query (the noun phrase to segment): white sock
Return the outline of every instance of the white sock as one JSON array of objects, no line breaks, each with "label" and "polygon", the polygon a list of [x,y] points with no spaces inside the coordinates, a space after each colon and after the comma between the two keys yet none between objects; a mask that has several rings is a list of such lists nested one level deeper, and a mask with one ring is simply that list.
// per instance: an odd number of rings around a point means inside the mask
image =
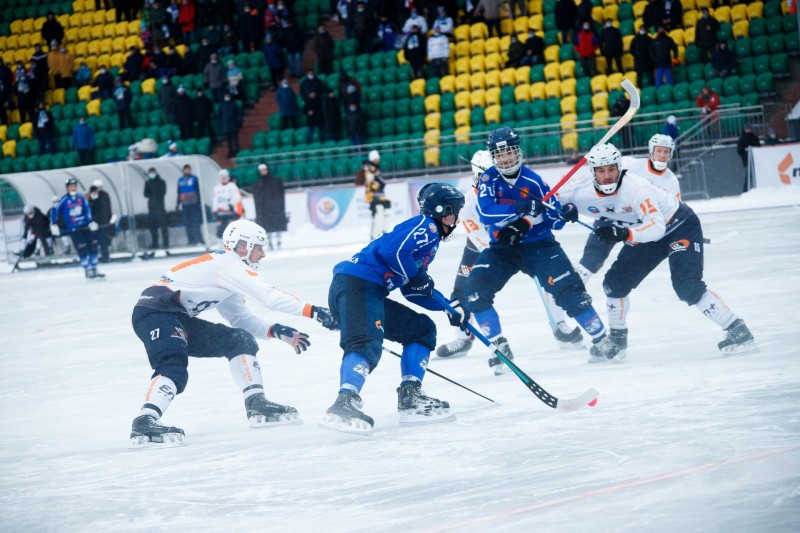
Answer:
[{"label": "white sock", "polygon": [[230,359],[229,364],[230,370],[235,383],[242,391],[245,398],[258,393],[263,393],[263,381],[258,361],[254,355],[243,354]]},{"label": "white sock", "polygon": [[610,329],[627,329],[626,318],[630,305],[629,301],[629,297],[617,298],[607,297],[607,309]]},{"label": "white sock", "polygon": [[591,272],[580,264],[578,264],[575,268],[576,273],[579,275],[583,283],[586,284],[591,277],[593,272]]},{"label": "white sock", "polygon": [[717,295],[711,291],[706,291],[701,298],[699,302],[695,305],[704,315],[724,329],[730,326],[737,318],[737,317]]},{"label": "white sock", "polygon": [[161,417],[167,409],[177,394],[177,387],[172,380],[164,376],[158,375],[152,379],[145,394],[144,403],[141,410],[141,414],[150,415],[157,419]]}]

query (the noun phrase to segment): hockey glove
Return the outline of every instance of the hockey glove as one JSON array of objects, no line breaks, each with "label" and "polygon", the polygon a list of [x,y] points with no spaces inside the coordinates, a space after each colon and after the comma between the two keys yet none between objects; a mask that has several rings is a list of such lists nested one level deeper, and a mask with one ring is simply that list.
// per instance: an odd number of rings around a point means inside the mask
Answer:
[{"label": "hockey glove", "polygon": [[98,231],[99,227],[99,226],[95,221],[91,221],[87,226],[89,230],[93,232]]},{"label": "hockey glove", "polygon": [[52,224],[50,227],[51,234],[55,237],[61,236],[60,235],[60,228],[57,224]]},{"label": "hockey glove", "polygon": [[521,200],[517,200],[516,205],[516,214],[530,215],[535,218],[541,214],[543,207],[542,202],[537,199],[525,199]]},{"label": "hockey glove", "polygon": [[413,294],[429,298],[433,297],[434,282],[427,272],[426,268],[421,268],[418,272],[408,283],[408,290]]},{"label": "hockey glove", "polygon": [[616,225],[611,225],[598,228],[595,233],[598,238],[604,242],[608,243],[625,242],[630,238],[630,230]]},{"label": "hockey glove", "polygon": [[530,228],[529,223],[524,218],[520,218],[499,231],[497,235],[497,241],[499,245],[508,246],[514,246],[520,242]]},{"label": "hockey glove", "polygon": [[567,222],[577,222],[578,218],[578,210],[576,206],[572,203],[568,203],[564,205],[559,213],[559,217],[563,220]]},{"label": "hockey glove", "polygon": [[315,320],[321,324],[325,328],[331,330],[335,330],[338,328],[338,324],[331,314],[328,308],[321,307],[315,306],[311,306],[311,318]]},{"label": "hockey glove", "polygon": [[297,354],[307,350],[310,345],[309,336],[291,327],[275,323],[269,329],[267,335],[268,338],[275,338],[287,343],[294,349]]},{"label": "hockey glove", "polygon": [[452,326],[457,327],[463,331],[468,331],[466,326],[469,321],[471,316],[471,312],[465,309],[458,301],[453,301],[451,306],[455,312],[451,313],[449,310],[445,310],[449,321]]}]

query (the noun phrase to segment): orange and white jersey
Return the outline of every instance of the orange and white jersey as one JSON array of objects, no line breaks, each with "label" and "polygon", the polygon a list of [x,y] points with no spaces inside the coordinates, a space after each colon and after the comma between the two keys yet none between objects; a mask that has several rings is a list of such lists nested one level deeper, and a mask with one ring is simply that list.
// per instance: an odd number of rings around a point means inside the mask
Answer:
[{"label": "orange and white jersey", "polygon": [[477,249],[481,251],[489,247],[490,243],[490,237],[485,225],[481,222],[477,210],[478,196],[477,191],[474,187],[469,189],[465,194],[465,204],[459,213],[459,221],[466,231],[468,238]]},{"label": "orange and white jersey", "polygon": [[242,203],[242,199],[241,194],[237,185],[231,181],[225,184],[218,184],[214,187],[213,208],[213,212],[234,212],[241,215]]},{"label": "orange and white jersey", "polygon": [[247,299],[254,301],[269,309],[293,315],[311,316],[311,305],[303,302],[293,294],[278,289],[270,284],[257,272],[248,267],[235,252],[227,250],[220,250],[210,253],[204,254],[174,266],[162,276],[157,284],[175,291],[180,291],[180,303],[192,317],[204,311],[215,308],[234,327],[244,329],[259,338],[266,338],[270,324],[250,312],[245,304]]},{"label": "orange and white jersey", "polygon": [[678,179],[670,169],[666,168],[662,171],[658,171],[653,168],[649,158],[636,158],[628,156],[621,157],[621,166],[629,172],[645,178],[655,186],[671,194],[680,200],[681,199],[680,186]]},{"label": "orange and white jersey", "polygon": [[676,197],[653,185],[647,179],[624,170],[620,184],[615,193],[611,195],[602,195],[595,189],[592,177],[584,176],[571,180],[559,190],[558,195],[562,204],[571,203],[577,207],[579,214],[595,218],[603,218],[623,222],[631,231],[630,243],[641,243],[657,241],[665,235],[669,223],[682,204]]}]

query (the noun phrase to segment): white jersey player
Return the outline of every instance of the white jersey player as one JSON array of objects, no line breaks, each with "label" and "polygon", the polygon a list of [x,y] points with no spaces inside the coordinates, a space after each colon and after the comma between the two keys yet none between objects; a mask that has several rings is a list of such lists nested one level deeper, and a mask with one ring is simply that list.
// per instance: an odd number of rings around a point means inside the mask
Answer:
[{"label": "white jersey player", "polygon": [[[494,164],[488,150],[478,150],[472,157],[473,186],[465,195],[465,205],[460,212],[459,220],[468,237],[459,267],[450,300],[463,301],[466,280],[480,252],[488,248],[490,244],[490,237],[485,226],[480,220],[477,207],[478,199],[476,186],[481,175]],[[556,326],[553,331],[555,337],[562,349],[582,348],[582,336],[579,328],[570,329],[566,322],[566,313],[554,303],[551,298],[546,298],[546,304]],[[459,330],[455,338],[450,342],[439,346],[436,352],[438,357],[448,358],[465,356],[472,346],[474,338],[468,331]],[[499,337],[498,346],[505,346],[504,353],[513,359],[506,337]],[[496,364],[491,366],[497,375],[511,371],[506,365]],[[499,362],[499,358],[492,356]]]},{"label": "white jersey player", "polygon": [[[134,419],[131,434],[131,447],[146,447],[152,444],[180,445],[185,442],[183,429],[159,425],[159,420],[174,398],[184,390],[188,380],[188,357],[227,357],[234,381],[243,393],[247,417],[252,427],[300,423],[296,408],[271,402],[266,399],[259,365],[256,356],[259,346],[255,339],[278,339],[287,343],[299,354],[310,346],[308,335],[288,326],[268,322],[251,312],[245,302],[251,300],[273,310],[314,319],[330,330],[337,327],[327,308],[311,305],[288,293],[268,284],[257,272],[258,263],[265,255],[263,249],[267,241],[265,230],[251,221],[239,220],[230,224],[224,234],[224,249],[204,254],[174,266],[153,285],[143,291],[133,311],[132,322],[134,331],[145,346],[153,373],[140,414]],[[197,314],[215,308],[231,326],[199,319]]]},{"label": "white jersey player", "polygon": [[627,346],[627,329],[626,316],[630,308],[629,294],[666,258],[669,262],[673,288],[680,299],[696,308],[726,331],[726,338],[717,346],[724,354],[741,353],[756,350],[753,337],[742,319],[732,312],[714,292],[708,290],[703,280],[703,236],[699,219],[689,207],[674,196],[651,184],[648,180],[629,171],[620,169],[621,154],[612,144],[594,146],[586,158],[594,177],[571,182],[561,189],[560,198],[563,204],[572,203],[580,214],[604,220],[595,233],[600,240],[613,243],[622,242],[626,244],[606,274],[603,284],[607,299],[611,337],[621,350],[616,359],[621,359]]},{"label": "white jersey player", "polygon": [[229,171],[222,168],[219,172],[220,183],[214,187],[213,202],[212,209],[215,215],[217,222],[216,235],[218,239],[221,239],[226,228],[231,222],[240,218],[243,213],[242,200],[242,196],[237,184],[230,180],[230,176]]}]

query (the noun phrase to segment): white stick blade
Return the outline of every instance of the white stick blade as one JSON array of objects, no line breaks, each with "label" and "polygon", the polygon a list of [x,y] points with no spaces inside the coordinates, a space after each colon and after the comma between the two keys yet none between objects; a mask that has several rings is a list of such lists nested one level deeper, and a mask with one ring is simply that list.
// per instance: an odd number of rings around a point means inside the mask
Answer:
[{"label": "white stick blade", "polygon": [[630,108],[634,109],[638,109],[640,106],[640,95],[638,90],[630,80],[626,79],[622,79],[621,86],[625,91],[628,95],[630,100]]}]

